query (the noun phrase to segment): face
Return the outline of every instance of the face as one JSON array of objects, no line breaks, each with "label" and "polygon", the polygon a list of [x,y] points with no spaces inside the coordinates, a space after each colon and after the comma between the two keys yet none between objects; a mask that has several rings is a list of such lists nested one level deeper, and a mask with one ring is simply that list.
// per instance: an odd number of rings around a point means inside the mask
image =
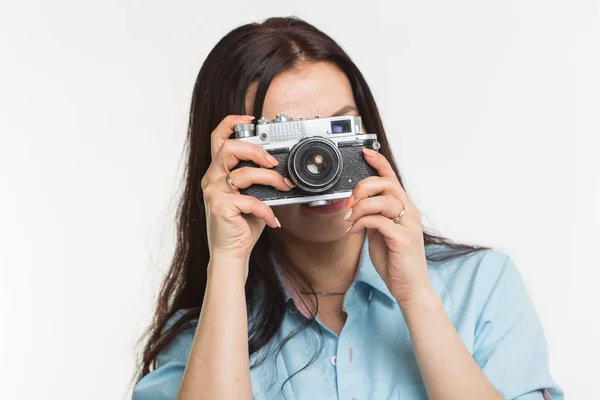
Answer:
[{"label": "face", "polygon": [[[300,117],[311,118],[317,115],[328,117],[340,115],[358,115],[356,105],[349,80],[344,73],[333,64],[321,62],[302,64],[293,70],[284,72],[274,78],[267,92],[263,108],[262,117],[274,119],[276,114],[284,113],[295,119]],[[343,218],[347,210],[344,206],[347,199],[343,199],[323,207],[310,207],[306,205],[290,205],[273,207],[273,211],[279,220],[286,235],[290,235],[304,241],[315,242],[327,242],[339,239],[343,237],[348,224]],[[253,83],[249,88],[246,98],[246,108],[250,114],[253,109],[253,101],[258,83]]]}]

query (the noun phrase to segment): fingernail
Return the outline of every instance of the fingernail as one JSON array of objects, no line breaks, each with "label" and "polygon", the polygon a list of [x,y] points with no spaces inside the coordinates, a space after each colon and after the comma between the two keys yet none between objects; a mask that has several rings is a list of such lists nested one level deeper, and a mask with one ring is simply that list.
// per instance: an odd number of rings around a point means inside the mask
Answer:
[{"label": "fingernail", "polygon": [[346,207],[346,208],[350,209],[353,205],[355,200],[353,195],[351,195],[347,202]]},{"label": "fingernail", "polygon": [[345,214],[344,219],[344,220],[348,220],[348,219],[351,215],[352,213],[352,209],[351,209]]},{"label": "fingernail", "polygon": [[279,228],[281,228],[281,224],[277,217],[275,217],[276,223]]},{"label": "fingernail", "polygon": [[285,183],[292,188],[295,188],[296,186],[290,179],[286,178],[284,178]]},{"label": "fingernail", "polygon": [[256,117],[249,115],[243,115],[242,118],[250,120],[254,119]]},{"label": "fingernail", "polygon": [[375,156],[375,153],[378,153],[373,150],[367,148],[363,148],[363,153],[368,156],[372,157]]},{"label": "fingernail", "polygon": [[272,155],[268,154],[267,153],[266,159],[270,164],[274,166],[278,165],[278,161]]},{"label": "fingernail", "polygon": [[345,231],[345,233],[348,233],[349,232],[353,225],[352,223]]}]

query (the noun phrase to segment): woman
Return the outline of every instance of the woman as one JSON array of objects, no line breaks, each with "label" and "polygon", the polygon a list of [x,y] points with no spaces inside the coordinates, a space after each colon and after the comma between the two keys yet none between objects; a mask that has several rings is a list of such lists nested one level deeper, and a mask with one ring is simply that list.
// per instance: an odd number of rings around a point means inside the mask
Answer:
[{"label": "woman", "polygon": [[[186,183],[178,213],[178,241],[173,263],[162,287],[133,396],[134,400],[157,399],[473,399],[561,399],[563,394],[549,376],[545,340],[540,323],[515,266],[506,255],[483,248],[455,244],[446,239],[423,232],[420,214],[404,191],[372,93],[357,67],[333,40],[309,24],[295,18],[275,18],[237,28],[224,37],[209,54],[196,80],[190,113]],[[230,139],[234,126],[262,117],[272,119],[281,112],[293,117],[361,115],[366,132],[378,134],[381,152],[364,150],[364,158],[379,174],[358,182],[351,197],[319,208],[296,204],[271,208],[257,199],[238,192],[254,184],[268,185],[289,192],[295,184],[272,169],[278,162],[258,145]],[[250,160],[264,168],[233,168],[242,160]]]}]

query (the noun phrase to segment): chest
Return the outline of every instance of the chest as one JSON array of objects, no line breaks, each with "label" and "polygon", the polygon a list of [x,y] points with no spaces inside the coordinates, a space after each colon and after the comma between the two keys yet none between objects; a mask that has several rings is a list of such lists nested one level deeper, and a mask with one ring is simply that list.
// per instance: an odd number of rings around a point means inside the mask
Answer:
[{"label": "chest", "polygon": [[[307,325],[307,320],[292,306],[287,312],[281,329],[261,355],[266,357],[259,366],[251,369],[253,393],[256,400],[275,399],[300,400],[304,399],[391,400],[413,400],[427,399],[425,388],[414,354],[407,325],[398,306],[369,292],[364,294],[354,293],[356,300],[346,299],[343,305],[343,311],[346,317],[339,334],[322,321]],[[445,306],[453,307],[448,299]],[[465,332],[471,328],[464,326]]]}]

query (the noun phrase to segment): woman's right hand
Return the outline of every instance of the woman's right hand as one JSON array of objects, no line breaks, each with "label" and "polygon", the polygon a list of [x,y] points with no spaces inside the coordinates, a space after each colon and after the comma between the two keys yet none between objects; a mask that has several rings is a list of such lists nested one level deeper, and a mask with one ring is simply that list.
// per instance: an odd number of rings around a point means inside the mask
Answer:
[{"label": "woman's right hand", "polygon": [[[206,213],[208,244],[212,258],[218,256],[247,262],[251,251],[266,225],[274,228],[281,227],[271,208],[264,202],[254,197],[240,194],[238,190],[232,189],[227,182],[227,174],[238,189],[243,189],[255,184],[269,185],[283,191],[291,191],[293,183],[271,168],[278,164],[277,160],[260,146],[240,140],[228,139],[234,130],[234,125],[250,123],[254,117],[250,116],[229,115],[221,121],[211,135],[211,151],[212,161],[201,182]],[[247,167],[231,170],[242,160],[252,161],[263,168]]]}]

